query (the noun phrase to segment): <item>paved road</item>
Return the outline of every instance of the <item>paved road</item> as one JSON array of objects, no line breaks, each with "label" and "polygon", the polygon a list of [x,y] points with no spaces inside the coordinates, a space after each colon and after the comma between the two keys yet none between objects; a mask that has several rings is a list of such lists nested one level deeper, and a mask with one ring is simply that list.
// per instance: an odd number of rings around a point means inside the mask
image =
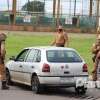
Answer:
[{"label": "paved road", "polygon": [[75,94],[74,89],[71,88],[67,89],[55,89],[47,91],[41,94],[34,94],[29,87],[20,85],[16,84],[18,85],[10,86],[10,90],[1,90],[0,88],[0,100],[100,100],[100,90],[98,89],[89,89],[86,94],[87,95],[81,96],[79,96]]}]

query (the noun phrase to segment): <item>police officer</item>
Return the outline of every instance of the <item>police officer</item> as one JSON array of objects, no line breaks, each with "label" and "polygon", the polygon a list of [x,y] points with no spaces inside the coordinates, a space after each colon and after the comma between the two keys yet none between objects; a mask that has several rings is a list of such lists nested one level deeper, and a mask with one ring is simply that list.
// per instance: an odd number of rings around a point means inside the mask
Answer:
[{"label": "police officer", "polygon": [[4,33],[0,33],[0,79],[2,83],[1,89],[9,89],[9,88],[6,83],[7,83],[6,80],[6,71],[4,63],[6,51],[5,50],[5,46],[6,34]]},{"label": "police officer", "polygon": [[92,73],[93,77],[93,80],[96,81],[97,79],[97,72],[98,64],[100,60],[100,36],[99,34],[96,41],[97,42],[93,44],[92,49],[92,53],[94,54],[93,58],[94,66]]}]

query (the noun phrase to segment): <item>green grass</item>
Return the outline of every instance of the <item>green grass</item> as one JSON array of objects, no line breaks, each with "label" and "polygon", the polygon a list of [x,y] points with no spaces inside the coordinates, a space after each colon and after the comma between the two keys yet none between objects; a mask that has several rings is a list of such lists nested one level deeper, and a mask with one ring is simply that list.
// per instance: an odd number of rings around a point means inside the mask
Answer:
[{"label": "green grass", "polygon": [[90,36],[89,34],[89,38],[87,35],[82,36],[84,35],[80,35],[76,37],[73,35],[72,36],[70,43],[70,47],[75,48],[85,60],[89,67],[89,71],[91,72],[93,67],[93,63],[91,58],[92,58],[91,48],[93,43],[95,42],[95,36]]},{"label": "green grass", "polygon": [[[14,34],[8,34],[8,37],[6,43],[6,47],[7,51],[6,55],[6,59],[7,61],[9,57],[13,55],[17,55],[20,51],[21,50],[26,47],[35,46],[41,46],[50,45],[50,44],[53,39],[53,35],[47,33],[47,34],[40,33],[38,34],[39,33],[34,33],[34,36],[31,32],[31,34],[27,32],[25,34],[23,33],[22,35],[22,32],[18,32],[18,34],[13,32],[9,32]],[[69,47],[74,48],[78,51],[80,55],[84,58],[87,63],[89,67],[89,68],[90,73],[93,67],[93,64],[91,58],[92,56],[91,51],[91,47],[93,43],[95,40],[95,35],[86,34],[82,33],[84,34],[76,34],[72,33],[74,34],[69,34]]]}]

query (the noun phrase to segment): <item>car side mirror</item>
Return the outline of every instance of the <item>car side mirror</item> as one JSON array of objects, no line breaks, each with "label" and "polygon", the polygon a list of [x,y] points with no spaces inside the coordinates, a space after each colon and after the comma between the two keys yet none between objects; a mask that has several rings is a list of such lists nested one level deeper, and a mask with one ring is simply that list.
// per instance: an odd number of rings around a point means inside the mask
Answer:
[{"label": "car side mirror", "polygon": [[12,56],[8,59],[12,60],[15,60],[15,56]]}]

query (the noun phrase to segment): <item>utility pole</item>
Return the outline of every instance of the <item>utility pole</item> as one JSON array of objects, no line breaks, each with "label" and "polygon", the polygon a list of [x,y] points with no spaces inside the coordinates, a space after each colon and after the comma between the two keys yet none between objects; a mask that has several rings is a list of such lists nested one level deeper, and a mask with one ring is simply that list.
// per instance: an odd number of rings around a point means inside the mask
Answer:
[{"label": "utility pole", "polygon": [[76,14],[76,0],[75,0],[74,5],[74,17]]},{"label": "utility pole", "polygon": [[55,17],[55,13],[56,7],[56,0],[53,0],[53,17]]},{"label": "utility pole", "polygon": [[99,0],[97,0],[97,23],[96,27],[100,26],[99,25],[99,21],[100,23],[99,18],[99,14],[100,16],[99,11],[99,6],[100,8],[99,4],[100,4]]},{"label": "utility pole", "polygon": [[7,0],[8,11],[9,17],[9,26],[10,24],[10,13],[9,4],[9,0]]},{"label": "utility pole", "polygon": [[89,15],[92,16],[92,6],[93,0],[90,0],[90,10]]},{"label": "utility pole", "polygon": [[60,0],[58,0],[57,7],[57,27],[60,23],[59,24],[60,19],[59,21],[60,9]]},{"label": "utility pole", "polygon": [[18,0],[13,0],[12,11],[12,15],[11,13],[10,18],[12,21],[11,20],[12,24],[15,24],[16,20],[16,1]]}]

